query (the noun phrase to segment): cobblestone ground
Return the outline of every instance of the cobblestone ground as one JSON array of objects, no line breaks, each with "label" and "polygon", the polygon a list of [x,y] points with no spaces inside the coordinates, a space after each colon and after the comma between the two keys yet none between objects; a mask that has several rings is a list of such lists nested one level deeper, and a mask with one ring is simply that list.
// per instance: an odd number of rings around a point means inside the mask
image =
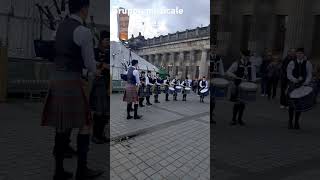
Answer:
[{"label": "cobblestone ground", "polygon": [[111,179],[117,180],[120,179],[162,179],[176,180],[181,179],[209,179],[210,171],[210,148],[209,105],[208,98],[206,103],[200,104],[198,96],[194,95],[189,96],[187,102],[181,101],[181,96],[178,102],[171,101],[169,102],[164,102],[164,97],[160,97],[161,104],[155,104],[149,107],[140,108],[139,111],[143,116],[143,120],[126,120],[125,108],[125,104],[117,99],[121,99],[121,95],[114,95],[112,98],[112,110],[121,107],[121,112],[111,113],[111,136],[116,139],[125,135],[138,135],[133,138],[120,142],[114,142],[111,146]]},{"label": "cobblestone ground", "polygon": [[249,104],[246,108],[244,119],[247,123],[247,126],[243,127],[236,126],[232,127],[227,124],[231,121],[232,107],[232,103],[219,101],[216,106],[216,115],[217,125],[211,131],[214,137],[214,144],[212,156],[213,156],[213,172],[215,180],[253,180],[262,179],[269,180],[273,179],[286,180],[308,180],[320,178],[319,168],[320,160],[320,145],[319,141],[320,131],[320,124],[319,120],[320,112],[320,105],[316,106],[313,110],[302,114],[301,124],[302,130],[287,130],[288,115],[287,111],[279,108],[279,100],[270,101],[263,97],[259,97],[257,102]]},{"label": "cobblestone ground", "polygon": [[[1,121],[0,130],[0,180],[48,180],[52,179],[54,167],[54,161],[52,155],[52,151],[54,136],[54,131],[53,129],[40,126],[40,118],[42,105],[39,103],[28,103],[19,101],[21,102],[12,102],[8,104],[0,104],[0,123]],[[91,144],[89,155],[89,166],[106,170],[109,167],[107,163],[109,158],[106,152],[107,148],[107,145],[99,145]],[[65,166],[66,170],[75,172],[76,168],[76,158],[65,160]],[[77,131],[75,130],[72,136],[72,146],[75,147]],[[105,173],[104,175],[96,180],[105,180],[110,178]]]}]

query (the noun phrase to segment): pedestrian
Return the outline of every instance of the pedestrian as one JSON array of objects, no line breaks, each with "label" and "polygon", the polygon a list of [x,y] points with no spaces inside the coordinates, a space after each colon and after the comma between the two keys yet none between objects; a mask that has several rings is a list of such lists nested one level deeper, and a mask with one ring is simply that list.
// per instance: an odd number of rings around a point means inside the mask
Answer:
[{"label": "pedestrian", "polygon": [[268,79],[267,75],[268,73],[267,68],[270,63],[272,60],[272,53],[271,51],[267,51],[267,53],[260,67],[261,83],[261,96],[266,96],[267,94],[267,85]]},{"label": "pedestrian", "polygon": [[[307,85],[311,82],[312,78],[312,65],[309,60],[308,61],[304,53],[304,48],[300,48],[296,50],[296,59],[291,61],[288,65],[287,70],[287,76],[289,80],[289,85],[288,96],[294,90],[302,86]],[[289,118],[288,129],[300,129],[300,124],[299,122],[301,115],[302,112],[297,111],[295,108],[294,104],[290,101],[289,106]],[[293,127],[293,120],[295,117],[295,123]]]},{"label": "pedestrian", "polygon": [[245,102],[240,99],[239,94],[239,86],[243,80],[255,82],[256,80],[256,75],[255,68],[251,63],[249,60],[250,55],[250,51],[248,50],[242,50],[241,53],[241,59],[234,62],[228,70],[227,73],[231,78],[234,78],[234,85],[232,91],[230,101],[234,102],[233,111],[233,116],[230,125],[237,125],[239,122],[239,125],[243,126],[245,124],[242,118],[245,108]]},{"label": "pedestrian", "polygon": [[[123,98],[123,101],[127,102],[127,119],[133,119],[131,118],[137,119],[141,119],[142,116],[138,114],[139,99],[138,92],[138,88],[141,84],[140,85],[139,71],[137,70],[138,64],[138,60],[135,60],[135,59],[131,61],[131,65],[128,70],[127,77],[127,82]],[[131,116],[130,113],[132,106],[133,103],[134,105],[134,116]]]},{"label": "pedestrian", "polygon": [[267,89],[268,99],[273,99],[276,97],[277,91],[278,83],[280,76],[281,65],[279,62],[279,56],[274,56],[272,62],[268,65],[267,70]]},{"label": "pedestrian", "polygon": [[296,50],[293,48],[292,48],[287,52],[287,56],[284,59],[281,64],[281,81],[280,79],[281,86],[280,103],[280,107],[281,109],[288,108],[288,93],[287,95],[288,85],[289,81],[287,77],[287,69],[288,65],[291,61],[296,59]]},{"label": "pedestrian", "polygon": [[78,127],[79,131],[77,138],[77,155],[78,157],[76,175],[76,180],[82,180],[99,176],[104,172],[97,170],[93,170],[87,167],[87,157],[89,149],[92,120],[88,99],[85,94],[84,88],[84,84],[81,78],[83,67],[87,68],[92,74],[97,74],[96,63],[94,59],[94,54],[92,36],[91,31],[82,24],[87,19],[89,8],[89,0],[69,0],[69,11],[71,15],[63,20],[59,26],[56,35],[56,56],[54,60],[54,67],[53,76],[51,77],[49,89],[43,111],[42,118],[42,125],[56,128],[55,141],[55,170],[53,180],[64,180],[71,179],[73,174],[64,170],[64,154],[66,150],[69,137],[68,130]]}]

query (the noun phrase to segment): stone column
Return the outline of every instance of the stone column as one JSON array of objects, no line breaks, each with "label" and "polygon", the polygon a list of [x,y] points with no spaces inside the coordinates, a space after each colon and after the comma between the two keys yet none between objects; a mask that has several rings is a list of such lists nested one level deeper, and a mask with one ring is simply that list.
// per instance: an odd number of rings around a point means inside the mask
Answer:
[{"label": "stone column", "polygon": [[182,77],[184,70],[185,72],[185,65],[184,56],[184,52],[182,51],[183,52],[179,52],[179,59],[178,57],[179,63],[179,70],[178,74],[179,78],[184,78]]},{"label": "stone column", "polygon": [[159,56],[159,54],[155,54],[154,61],[154,65],[158,67],[159,67],[160,63]]},{"label": "stone column", "polygon": [[7,91],[8,73],[8,51],[6,47],[2,47],[2,45],[0,42],[0,103],[3,102],[5,102],[7,99]]},{"label": "stone column", "polygon": [[169,63],[171,71],[169,73],[171,78],[172,77],[174,76],[174,74],[175,61],[174,57],[175,53],[173,52],[171,52],[169,56]]},{"label": "stone column", "polygon": [[189,73],[190,77],[188,78],[193,79],[195,77],[196,63],[195,54],[195,50],[191,50],[190,53],[190,58]]},{"label": "stone column", "polygon": [[207,61],[207,49],[203,49],[202,51],[200,65],[200,71],[199,73],[200,77],[205,76],[207,76],[208,72]]},{"label": "stone column", "polygon": [[307,10],[309,1],[305,0],[291,0],[290,4],[292,5],[291,8],[288,18],[287,28],[285,42],[285,46],[283,55],[285,55],[289,48],[295,48],[304,47],[304,34],[304,28],[306,24],[307,23],[305,14],[312,10],[308,9]]},{"label": "stone column", "polygon": [[[214,44],[212,40],[211,43],[213,45],[217,45],[217,47],[220,53],[224,55],[229,55],[230,50],[231,46],[231,30],[232,32],[231,23],[231,0],[224,0],[220,2],[221,4],[221,14],[219,17],[218,22],[217,37],[217,44]],[[212,31],[214,30],[212,27]]]}]

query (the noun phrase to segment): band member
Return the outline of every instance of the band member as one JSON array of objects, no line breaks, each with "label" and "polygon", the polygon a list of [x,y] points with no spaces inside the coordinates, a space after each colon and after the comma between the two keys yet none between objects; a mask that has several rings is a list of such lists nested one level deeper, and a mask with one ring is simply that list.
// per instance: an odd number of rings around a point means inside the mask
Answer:
[{"label": "band member", "polygon": [[200,102],[204,102],[204,94],[200,92],[202,91],[200,90],[206,89],[208,89],[208,81],[207,81],[205,76],[203,76],[202,79],[199,84],[200,89],[199,88],[200,94]]},{"label": "band member", "polygon": [[169,93],[170,81],[170,77],[171,76],[167,75],[165,81],[164,79],[165,91],[165,101],[170,101],[169,98]]},{"label": "band member", "polygon": [[170,84],[174,87],[175,90],[173,94],[173,100],[176,101],[177,101],[177,93],[176,88],[178,85],[178,81],[175,77],[171,82]]},{"label": "band member", "polygon": [[[134,60],[136,59],[132,60],[131,65],[128,70],[127,77],[127,83],[126,88],[124,94],[123,101],[126,101],[127,103],[127,119],[133,119],[131,118],[137,119],[141,119],[142,116],[138,115],[139,98],[138,95],[138,87],[140,84],[140,82],[139,73],[137,69],[138,65],[138,60]],[[134,104],[134,115],[133,118],[130,114],[132,104]]]},{"label": "band member", "polygon": [[291,48],[288,52],[286,57],[285,58],[282,62],[281,67],[281,87],[280,104],[280,108],[283,109],[288,107],[288,96],[287,92],[288,86],[289,81],[287,77],[287,70],[288,64],[292,61],[296,59],[296,50],[293,48]]},{"label": "band member", "polygon": [[216,49],[215,47],[211,49],[210,60],[211,65],[213,69],[214,76],[216,76],[213,78],[223,77],[225,73],[224,68],[223,62],[221,56],[216,53]]},{"label": "band member", "polygon": [[186,101],[187,93],[185,88],[189,88],[190,86],[189,81],[187,76],[186,78],[183,82],[182,80],[182,83],[180,84],[183,88],[182,92],[183,96],[183,100],[181,101]]},{"label": "band member", "polygon": [[[312,64],[307,59],[304,53],[304,49],[303,48],[299,48],[296,52],[296,60],[292,60],[288,65],[287,70],[287,76],[289,81],[289,86],[288,95],[295,89],[304,85],[308,85],[311,82],[312,78]],[[289,103],[289,119],[288,128],[291,129],[300,129],[299,120],[302,112],[298,112],[294,110],[293,104]],[[293,121],[295,115],[295,124],[293,127]]]},{"label": "band member", "polygon": [[110,87],[110,71],[109,67],[110,61],[108,49],[109,45],[109,33],[106,31],[101,31],[99,43],[98,48],[95,48],[95,58],[99,65],[101,70],[101,74],[98,74],[94,80],[93,79],[93,84],[91,89],[90,98],[90,105],[94,113],[93,117],[94,125],[93,123],[92,141],[97,144],[102,144],[107,142],[107,138],[104,132],[105,126],[109,117],[109,108],[108,104],[110,100],[109,85]]},{"label": "band member", "polygon": [[146,81],[146,94],[145,92],[146,102],[147,100],[146,105],[151,106],[149,105],[153,105],[150,103],[150,96],[152,95],[152,91],[151,89],[153,85],[153,79],[151,73],[152,72],[148,70],[147,72]]},{"label": "band member", "polygon": [[161,88],[162,80],[159,76],[159,74],[157,71],[156,76],[154,80],[155,84],[154,82],[155,87],[154,94],[155,92],[154,97],[154,102],[156,103],[160,103],[158,99],[159,94],[161,94]]},{"label": "band member", "polygon": [[92,170],[87,167],[87,155],[89,150],[90,138],[90,133],[92,125],[92,121],[88,99],[85,94],[84,87],[84,83],[81,78],[82,71],[85,66],[92,74],[97,74],[96,63],[94,59],[94,55],[92,37],[91,31],[82,24],[88,16],[89,4],[89,0],[69,0],[69,10],[71,15],[63,20],[57,31],[56,38],[56,56],[54,60],[54,71],[51,77],[49,89],[43,111],[42,118],[42,125],[56,128],[55,141],[55,167],[54,180],[63,180],[72,179],[72,173],[64,171],[64,153],[66,149],[68,140],[68,130],[75,128],[79,128],[79,133],[77,137],[77,153],[78,159],[77,164],[76,179],[79,180],[96,177],[101,175],[103,171]]},{"label": "band member", "polygon": [[140,80],[141,86],[140,84],[138,93],[139,99],[139,105],[140,107],[144,107],[143,103],[145,94],[146,86],[146,80],[145,73],[143,70],[141,73]]},{"label": "band member", "polygon": [[[234,102],[233,113],[233,115],[231,125],[235,125],[238,123],[241,125],[245,125],[245,124],[242,118],[244,111],[245,107],[245,103],[239,99],[239,86],[242,81],[243,80],[255,82],[256,80],[256,72],[255,68],[251,63],[249,60],[250,55],[250,51],[248,50],[242,50],[241,53],[241,59],[233,63],[229,69],[228,69],[227,73],[230,77],[234,78],[234,87],[231,94],[231,101]],[[238,115],[238,120],[237,118]]]}]

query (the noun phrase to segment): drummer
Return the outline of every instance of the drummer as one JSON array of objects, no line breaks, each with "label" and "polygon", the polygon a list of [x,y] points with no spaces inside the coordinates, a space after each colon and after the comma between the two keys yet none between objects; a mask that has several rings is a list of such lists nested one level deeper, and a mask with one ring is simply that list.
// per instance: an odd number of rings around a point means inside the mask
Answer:
[{"label": "drummer", "polygon": [[232,91],[230,100],[235,103],[234,104],[233,111],[233,115],[231,125],[237,125],[238,123],[242,126],[245,125],[242,118],[244,111],[245,107],[245,103],[239,99],[239,86],[243,80],[255,82],[256,80],[256,73],[255,66],[252,66],[250,60],[249,62],[250,55],[250,51],[248,50],[242,50],[241,53],[241,59],[234,62],[228,70],[227,75],[233,78],[234,78],[234,87]]},{"label": "drummer", "polygon": [[[296,60],[292,60],[288,65],[287,70],[287,76],[289,80],[290,81],[289,86],[288,94],[293,91],[293,90],[302,86],[310,84],[310,83],[312,79],[312,65],[309,60],[308,61],[304,53],[304,48],[300,48],[296,50]],[[288,129],[300,129],[299,120],[302,112],[298,112],[294,110],[293,104],[289,103],[289,118]],[[293,127],[293,120],[295,114],[295,124]]]},{"label": "drummer", "polygon": [[156,103],[160,103],[158,99],[159,94],[161,94],[161,90],[162,80],[159,76],[159,74],[157,71],[156,76],[154,79],[155,84],[154,97],[154,102]]},{"label": "drummer", "polygon": [[205,76],[203,76],[203,77],[199,84],[200,90],[199,88],[200,94],[200,102],[202,102],[203,104],[204,100],[204,94],[200,92],[204,89],[208,89],[208,81],[207,81]]},{"label": "drummer", "polygon": [[171,82],[171,84],[170,82],[171,86],[173,86],[175,90],[173,94],[173,100],[176,101],[177,101],[177,93],[176,88],[178,85],[178,81],[175,77]]},{"label": "drummer", "polygon": [[165,93],[165,101],[170,101],[169,98],[169,94],[170,80],[170,75],[167,75],[165,81],[164,79]]},{"label": "drummer", "polygon": [[190,88],[190,84],[187,76],[185,80],[181,82],[182,83],[179,85],[183,87],[182,92],[183,96],[183,100],[181,101],[186,101],[187,93],[186,88]]},{"label": "drummer", "polygon": [[[210,104],[211,102],[210,111],[212,117],[214,115],[213,112],[215,108],[215,103],[216,103],[214,94],[213,93],[213,84],[212,82],[213,78],[220,78],[224,76],[225,74],[223,62],[221,56],[217,54],[217,50],[216,47],[212,47],[211,49],[210,56],[210,74],[212,75],[210,79]],[[216,121],[214,120],[211,121],[215,124],[216,124]]]}]

